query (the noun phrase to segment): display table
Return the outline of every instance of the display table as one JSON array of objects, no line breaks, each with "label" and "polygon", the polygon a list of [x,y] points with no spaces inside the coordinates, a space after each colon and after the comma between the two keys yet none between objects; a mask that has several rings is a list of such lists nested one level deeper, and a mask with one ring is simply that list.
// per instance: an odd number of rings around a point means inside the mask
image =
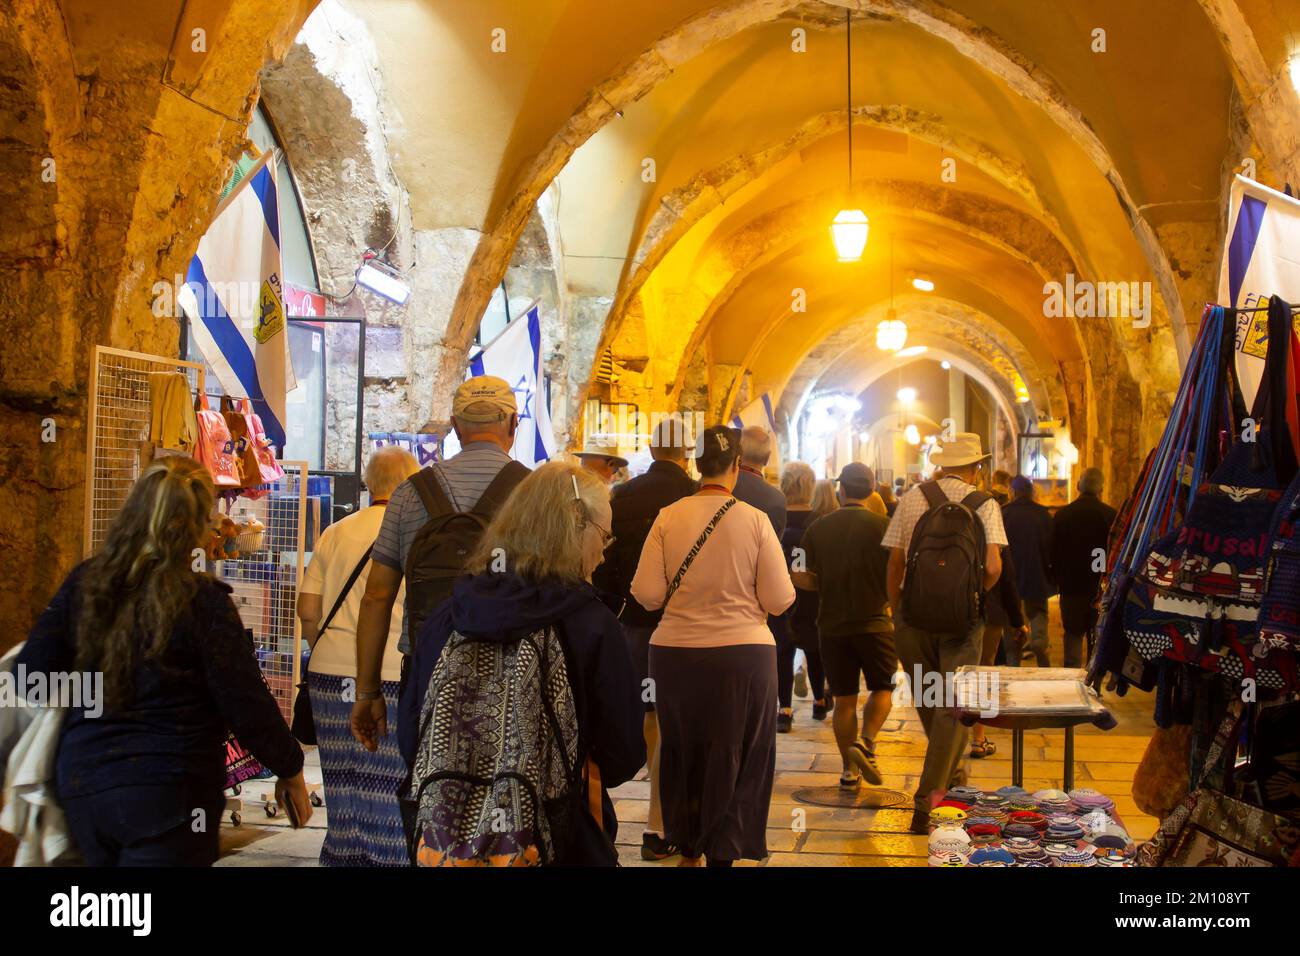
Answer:
[{"label": "display table", "polygon": [[1012,731],[1012,785],[1023,786],[1024,769],[1024,732],[1028,730],[1065,729],[1063,790],[1074,790],[1074,727],[1088,722],[1104,730],[1114,729],[1118,722],[1093,691],[1084,684],[1086,673],[1083,669],[964,666],[958,670],[954,683],[957,718],[966,726],[978,724]]}]

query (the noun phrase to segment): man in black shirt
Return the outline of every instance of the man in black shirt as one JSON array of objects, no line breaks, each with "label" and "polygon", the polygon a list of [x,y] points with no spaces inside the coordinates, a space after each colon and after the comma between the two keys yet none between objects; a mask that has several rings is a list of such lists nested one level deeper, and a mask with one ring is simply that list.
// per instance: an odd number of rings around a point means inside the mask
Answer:
[{"label": "man in black shirt", "polygon": [[[807,569],[791,573],[796,587],[819,591],[818,628],[822,658],[834,700],[833,727],[843,763],[841,786],[854,791],[859,785],[859,774],[874,786],[883,782],[875,757],[875,738],[891,709],[895,676],[898,666],[887,588],[888,551],[881,544],[889,519],[866,510],[865,503],[874,490],[875,478],[870,468],[857,462],[846,465],[838,478],[840,500],[843,507],[814,521],[805,532],[802,543]],[[865,678],[869,696],[863,708],[860,736],[856,709],[861,676]]]},{"label": "man in black shirt", "polygon": [[659,793],[659,738],[653,688],[648,677],[649,642],[663,612],[646,610],[631,595],[631,585],[646,538],[661,509],[695,492],[696,485],[686,472],[686,438],[681,421],[674,416],[664,420],[655,428],[649,448],[654,461],[645,473],[613,488],[611,497],[613,541],[602,564],[593,575],[593,583],[619,618],[631,657],[641,683],[645,711],[644,729],[650,782],[650,804],[641,857],[647,860],[662,860],[679,851],[664,839]]},{"label": "man in black shirt", "polygon": [[1100,500],[1104,480],[1100,469],[1089,468],[1082,475],[1079,484],[1080,495],[1076,500],[1058,511],[1052,520],[1051,555],[1052,571],[1060,591],[1060,609],[1064,633],[1064,663],[1067,668],[1084,666],[1083,647],[1085,635],[1091,635],[1099,614],[1095,605],[1101,577],[1107,565],[1106,550],[1110,528],[1116,518],[1116,510]]}]

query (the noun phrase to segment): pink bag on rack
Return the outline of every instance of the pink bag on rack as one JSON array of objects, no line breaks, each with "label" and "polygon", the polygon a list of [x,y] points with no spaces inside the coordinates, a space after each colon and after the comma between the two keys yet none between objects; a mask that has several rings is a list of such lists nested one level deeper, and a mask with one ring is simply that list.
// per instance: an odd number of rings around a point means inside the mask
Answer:
[{"label": "pink bag on rack", "polygon": [[199,435],[195,448],[194,457],[208,469],[218,490],[241,487],[238,465],[234,453],[234,444],[223,415],[208,408],[206,395],[200,392],[196,405],[196,413]]},{"label": "pink bag on rack", "polygon": [[254,452],[257,458],[263,483],[275,482],[284,476],[284,471],[276,460],[274,448],[266,435],[260,416],[253,412],[251,404],[246,399],[244,412]]}]

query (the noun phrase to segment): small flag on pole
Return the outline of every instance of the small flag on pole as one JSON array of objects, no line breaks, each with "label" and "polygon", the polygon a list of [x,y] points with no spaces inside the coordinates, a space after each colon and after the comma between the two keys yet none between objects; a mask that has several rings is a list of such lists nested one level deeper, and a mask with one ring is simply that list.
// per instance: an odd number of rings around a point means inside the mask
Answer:
[{"label": "small flag on pole", "polygon": [[193,339],[227,394],[250,398],[271,443],[282,450],[286,440],[286,392],[294,385],[288,365],[286,318],[283,298],[277,185],[273,150],[268,150],[222,202],[191,263],[178,299],[189,317]]}]

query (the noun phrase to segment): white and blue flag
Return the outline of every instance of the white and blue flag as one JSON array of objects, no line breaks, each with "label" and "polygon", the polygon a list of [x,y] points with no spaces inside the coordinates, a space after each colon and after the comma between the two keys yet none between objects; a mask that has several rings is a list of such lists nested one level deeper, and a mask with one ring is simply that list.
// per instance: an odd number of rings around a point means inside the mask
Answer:
[{"label": "white and blue flag", "polygon": [[[543,363],[539,308],[535,304],[523,315],[511,321],[503,331],[470,360],[467,378],[482,375],[497,376],[510,384],[515,394],[519,420],[511,457],[533,468],[555,456],[555,438],[550,416]],[[455,441],[452,433],[444,442],[444,455],[452,454],[445,441]]]},{"label": "white and blue flag", "polygon": [[273,151],[268,149],[221,203],[188,268],[186,281],[177,298],[190,319],[190,329],[196,344],[226,394],[250,399],[272,445],[282,450],[286,439],[286,392],[294,386],[288,366],[287,334],[283,299],[278,198]]},{"label": "white and blue flag", "polygon": [[[1290,303],[1300,302],[1300,201],[1238,175],[1231,185],[1227,237],[1221,268],[1218,297],[1220,305],[1242,309],[1256,309],[1266,305],[1269,297],[1275,295]],[[1247,406],[1251,406],[1263,375],[1267,350],[1267,311],[1257,311],[1238,314],[1236,334],[1236,365]]]},{"label": "white and blue flag", "polygon": [[743,429],[743,428],[757,425],[766,428],[775,436],[777,429],[771,399],[769,393],[765,393],[733,416],[731,423],[732,427]]}]

